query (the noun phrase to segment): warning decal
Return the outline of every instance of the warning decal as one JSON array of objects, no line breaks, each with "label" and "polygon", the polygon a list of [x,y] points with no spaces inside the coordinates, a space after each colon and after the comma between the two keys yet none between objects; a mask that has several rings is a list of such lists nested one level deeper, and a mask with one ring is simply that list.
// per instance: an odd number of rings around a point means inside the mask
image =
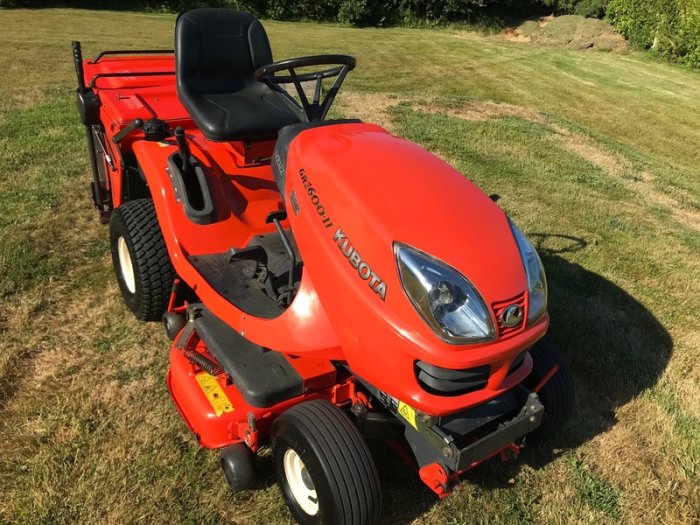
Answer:
[{"label": "warning decal", "polygon": [[414,408],[400,401],[399,400],[398,407],[398,413],[407,421],[415,428],[417,429],[416,421],[415,412]]},{"label": "warning decal", "polygon": [[228,413],[232,412],[234,408],[232,404],[216,378],[204,372],[197,375],[196,378],[203,392],[209,401],[216,414],[217,418],[224,413]]}]

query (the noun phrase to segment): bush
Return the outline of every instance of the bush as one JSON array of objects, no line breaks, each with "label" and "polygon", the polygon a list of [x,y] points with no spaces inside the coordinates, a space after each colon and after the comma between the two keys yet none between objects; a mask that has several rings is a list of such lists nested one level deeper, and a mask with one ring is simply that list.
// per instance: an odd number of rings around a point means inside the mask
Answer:
[{"label": "bush", "polygon": [[389,25],[391,22],[384,11],[376,0],[341,0],[337,16],[339,22],[356,26],[368,26],[366,25],[380,26]]},{"label": "bush", "polygon": [[590,18],[604,18],[606,11],[608,0],[581,0],[575,4],[573,15],[574,14]]},{"label": "bush", "polygon": [[297,0],[293,1],[281,0],[267,0],[264,10],[266,16],[273,19],[284,20],[299,20],[306,19],[320,21],[328,21],[335,20],[338,12],[338,1],[330,0],[321,1],[307,0]]},{"label": "bush", "polygon": [[544,3],[552,8],[555,14],[573,14],[591,18],[602,18],[605,16],[608,0],[544,0]]},{"label": "bush", "polygon": [[115,9],[140,9],[179,12],[198,7],[229,7],[250,12],[256,15],[281,20],[297,20],[336,21],[357,26],[374,25],[378,26],[397,25],[438,25],[453,22],[465,22],[507,18],[507,15],[526,16],[532,15],[542,8],[542,0],[353,0],[122,0],[117,3],[110,0],[0,0],[0,7],[73,7]]},{"label": "bush", "polygon": [[404,25],[428,25],[443,24],[448,22],[473,20],[489,4],[506,4],[510,2],[497,0],[346,0],[339,0],[335,6],[333,0],[326,0],[318,4],[327,4],[329,13],[334,12],[335,16],[330,16],[339,22],[357,26],[383,26],[399,24]]},{"label": "bush", "polygon": [[700,0],[647,0],[643,2],[636,0],[610,0],[607,10],[607,16],[616,29],[633,44],[644,49],[651,49],[665,57],[682,62],[692,67],[700,67]]}]

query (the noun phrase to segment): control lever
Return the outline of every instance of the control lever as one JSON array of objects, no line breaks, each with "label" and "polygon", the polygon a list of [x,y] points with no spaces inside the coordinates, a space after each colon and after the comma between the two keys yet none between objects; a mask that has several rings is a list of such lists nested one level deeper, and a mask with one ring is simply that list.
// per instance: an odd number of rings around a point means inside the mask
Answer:
[{"label": "control lever", "polygon": [[[280,235],[285,248],[289,256],[289,269],[288,286],[290,293],[293,289],[294,285],[294,269],[296,266],[296,259],[294,251],[279,221],[285,220],[287,217],[287,212],[284,210],[277,210],[269,213],[266,219],[266,223],[274,223],[277,230]],[[290,304],[292,298],[290,294],[288,297],[288,304]]]},{"label": "control lever", "polygon": [[116,145],[129,134],[136,129],[140,129],[144,124],[142,119],[138,118],[134,120],[134,121],[119,132],[113,137],[113,141]]},{"label": "control lever", "polygon": [[183,128],[179,126],[174,130],[174,135],[178,146],[180,158],[181,158],[182,162],[181,170],[184,176],[189,176],[191,169],[191,154],[189,146],[187,142]]}]

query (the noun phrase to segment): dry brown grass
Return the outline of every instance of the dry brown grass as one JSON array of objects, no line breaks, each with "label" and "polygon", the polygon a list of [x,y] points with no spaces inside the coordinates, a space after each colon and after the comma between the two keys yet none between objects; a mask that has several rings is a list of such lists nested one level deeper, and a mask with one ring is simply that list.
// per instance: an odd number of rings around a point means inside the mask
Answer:
[{"label": "dry brown grass", "polygon": [[338,98],[337,110],[340,112],[353,118],[358,118],[366,122],[376,123],[390,131],[394,129],[393,121],[389,113],[389,109],[399,104],[401,100],[397,97],[381,93],[365,93],[346,91]]},{"label": "dry brown grass", "polygon": [[574,49],[593,49],[606,51],[621,52],[627,49],[627,43],[621,35],[617,34],[607,21],[588,18],[572,15],[557,17],[551,15],[534,20],[530,20],[517,27],[508,28],[501,34],[506,40],[523,43],[524,42],[568,47]]}]

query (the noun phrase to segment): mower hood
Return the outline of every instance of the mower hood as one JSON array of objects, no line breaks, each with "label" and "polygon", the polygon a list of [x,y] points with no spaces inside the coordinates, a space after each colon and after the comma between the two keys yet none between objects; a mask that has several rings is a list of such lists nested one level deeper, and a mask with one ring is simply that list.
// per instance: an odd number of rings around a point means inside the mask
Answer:
[{"label": "mower hood", "polygon": [[298,134],[289,145],[283,191],[297,242],[304,258],[305,272],[310,272],[318,294],[332,318],[345,320],[337,330],[356,338],[363,311],[371,312],[409,340],[418,332],[433,343],[441,344],[412,307],[400,281],[395,254],[395,242],[412,247],[444,262],[465,276],[480,293],[496,322],[492,307],[526,293],[527,281],[522,261],[506,213],[476,186],[442,160],[412,143],[392,135],[374,124],[344,123],[308,129]]}]

